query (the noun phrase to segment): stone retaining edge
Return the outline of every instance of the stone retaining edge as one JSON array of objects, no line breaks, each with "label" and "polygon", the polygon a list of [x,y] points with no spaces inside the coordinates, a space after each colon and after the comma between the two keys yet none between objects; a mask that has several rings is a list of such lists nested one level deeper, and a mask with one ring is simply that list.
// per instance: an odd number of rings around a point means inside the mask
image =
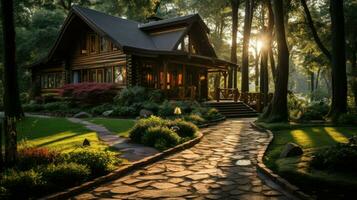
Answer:
[{"label": "stone retaining edge", "polygon": [[[146,158],[140,160],[132,163],[129,165],[123,166],[116,170],[104,176],[99,177],[91,181],[86,182],[78,186],[70,188],[64,191],[53,194],[40,198],[42,200],[51,200],[68,199],[68,198],[81,193],[89,189],[102,184],[121,177],[141,167],[146,166],[162,159],[168,156],[178,152],[189,148],[200,142],[204,135],[199,130],[198,137],[169,149],[162,152]],[[217,124],[220,122],[225,120],[227,118],[224,117],[211,121],[198,127],[202,128]]]},{"label": "stone retaining edge", "polygon": [[292,184],[282,177],[275,173],[265,165],[263,161],[263,157],[265,156],[267,150],[271,144],[274,137],[273,133],[269,130],[262,127],[258,125],[253,122],[251,122],[251,126],[261,132],[263,132],[267,133],[269,137],[268,141],[268,145],[267,145],[262,149],[258,152],[257,163],[256,168],[257,166],[257,171],[263,174],[269,178],[272,181],[277,184],[281,187],[297,197],[304,200],[309,200],[314,199],[309,195],[308,195],[301,190],[296,186]]}]

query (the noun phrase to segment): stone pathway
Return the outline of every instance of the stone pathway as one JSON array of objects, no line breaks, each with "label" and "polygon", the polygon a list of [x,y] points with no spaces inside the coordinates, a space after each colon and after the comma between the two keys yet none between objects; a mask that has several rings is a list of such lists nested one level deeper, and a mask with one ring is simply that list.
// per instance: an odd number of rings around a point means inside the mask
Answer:
[{"label": "stone pathway", "polygon": [[257,157],[258,150],[264,147],[267,143],[268,136],[264,133],[258,132],[251,128],[247,120],[235,119],[230,119],[218,125],[209,128],[203,129],[203,132],[209,132],[202,140],[202,141],[193,147],[173,155],[153,164],[114,181],[92,189],[92,190],[72,198],[73,199],[101,199],[105,198],[114,199],[260,199],[294,199],[294,198],[266,179],[257,174],[255,166]]},{"label": "stone pathway", "polygon": [[156,149],[142,145],[133,143],[131,143],[129,139],[114,134],[103,126],[99,125],[77,118],[66,118],[70,121],[74,123],[78,123],[83,125],[88,129],[97,132],[98,136],[103,142],[112,147],[113,147],[121,152],[120,157],[126,159],[130,161],[137,161],[149,156],[151,156],[159,152]]}]

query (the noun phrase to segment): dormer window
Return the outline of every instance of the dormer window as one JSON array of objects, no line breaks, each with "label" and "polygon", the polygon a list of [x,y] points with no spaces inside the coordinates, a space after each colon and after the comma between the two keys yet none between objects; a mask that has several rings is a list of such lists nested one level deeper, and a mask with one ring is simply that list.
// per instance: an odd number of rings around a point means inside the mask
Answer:
[{"label": "dormer window", "polygon": [[81,37],[80,46],[80,53],[83,54],[87,54],[87,42],[86,37]]},{"label": "dormer window", "polygon": [[100,37],[100,51],[103,52],[107,52],[109,49],[109,41],[104,38],[105,37]]},{"label": "dormer window", "polygon": [[91,34],[89,35],[90,47],[90,53],[97,53],[97,35],[95,34]]}]

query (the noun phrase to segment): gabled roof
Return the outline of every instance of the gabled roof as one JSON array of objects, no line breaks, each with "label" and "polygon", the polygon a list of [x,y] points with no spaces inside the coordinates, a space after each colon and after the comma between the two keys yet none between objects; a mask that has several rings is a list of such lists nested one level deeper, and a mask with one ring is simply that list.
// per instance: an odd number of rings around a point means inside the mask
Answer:
[{"label": "gabled roof", "polygon": [[[181,54],[184,52],[177,52],[175,49],[178,44],[189,31],[193,24],[195,24],[195,28],[200,27],[204,34],[210,31],[198,14],[196,14],[157,21],[142,24],[138,22],[109,15],[90,9],[77,6],[73,6],[60,31],[60,33],[53,47],[47,57],[38,64],[48,62],[52,58],[56,51],[62,52],[58,49],[65,40],[66,36],[70,35],[70,29],[75,25],[71,25],[71,22],[78,18],[87,24],[87,25],[101,36],[105,37],[110,40],[125,52],[136,52],[154,54],[172,54],[177,53]],[[209,47],[213,53],[212,56],[216,57],[213,49],[210,44]]]}]

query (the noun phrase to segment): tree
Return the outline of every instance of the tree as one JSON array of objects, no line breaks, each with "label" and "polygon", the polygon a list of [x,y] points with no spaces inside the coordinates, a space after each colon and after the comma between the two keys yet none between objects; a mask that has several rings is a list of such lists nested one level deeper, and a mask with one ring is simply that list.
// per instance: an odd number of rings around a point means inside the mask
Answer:
[{"label": "tree", "polygon": [[330,117],[333,119],[337,119],[338,116],[342,114],[347,112],[347,77],[346,73],[345,40],[344,14],[343,7],[343,0],[330,0],[331,29],[332,37],[332,61],[331,65],[332,73],[332,101],[330,111],[328,115]]},{"label": "tree", "polygon": [[250,38],[252,21],[253,11],[253,1],[251,0],[246,0],[245,5],[244,29],[243,34],[243,40],[242,61],[242,65],[241,72],[242,76],[241,83],[241,92],[249,92],[249,49],[248,51]]},{"label": "tree", "polygon": [[308,25],[309,26],[313,37],[317,45],[320,49],[326,56],[330,61],[332,59],[331,56],[331,55],[327,48],[324,45],[319,37],[313,22],[309,9],[307,5],[306,0],[301,0],[301,3],[303,7],[306,17],[306,18]]},{"label": "tree", "polygon": [[[240,0],[231,0],[232,14],[232,35],[231,58],[231,62],[237,64],[237,39],[238,21],[238,11],[240,3]],[[230,75],[232,76],[233,86],[235,88],[237,88],[237,68],[233,68],[235,69],[231,69],[231,73]]]},{"label": "tree", "polygon": [[18,89],[17,76],[17,69],[15,55],[16,50],[15,39],[14,17],[13,12],[13,0],[1,0],[2,22],[3,33],[4,47],[7,47],[4,51],[4,104],[5,116],[3,124],[5,137],[5,164],[11,166],[16,161],[17,151],[17,145],[16,120],[24,115],[21,106]]},{"label": "tree", "polygon": [[273,7],[275,26],[275,31],[277,43],[278,53],[278,59],[276,77],[275,90],[273,98],[271,103],[268,108],[262,116],[261,120],[269,122],[282,122],[288,120],[288,114],[287,99],[288,87],[289,65],[289,51],[287,45],[285,33],[284,16],[283,4],[282,0],[273,0]]}]

